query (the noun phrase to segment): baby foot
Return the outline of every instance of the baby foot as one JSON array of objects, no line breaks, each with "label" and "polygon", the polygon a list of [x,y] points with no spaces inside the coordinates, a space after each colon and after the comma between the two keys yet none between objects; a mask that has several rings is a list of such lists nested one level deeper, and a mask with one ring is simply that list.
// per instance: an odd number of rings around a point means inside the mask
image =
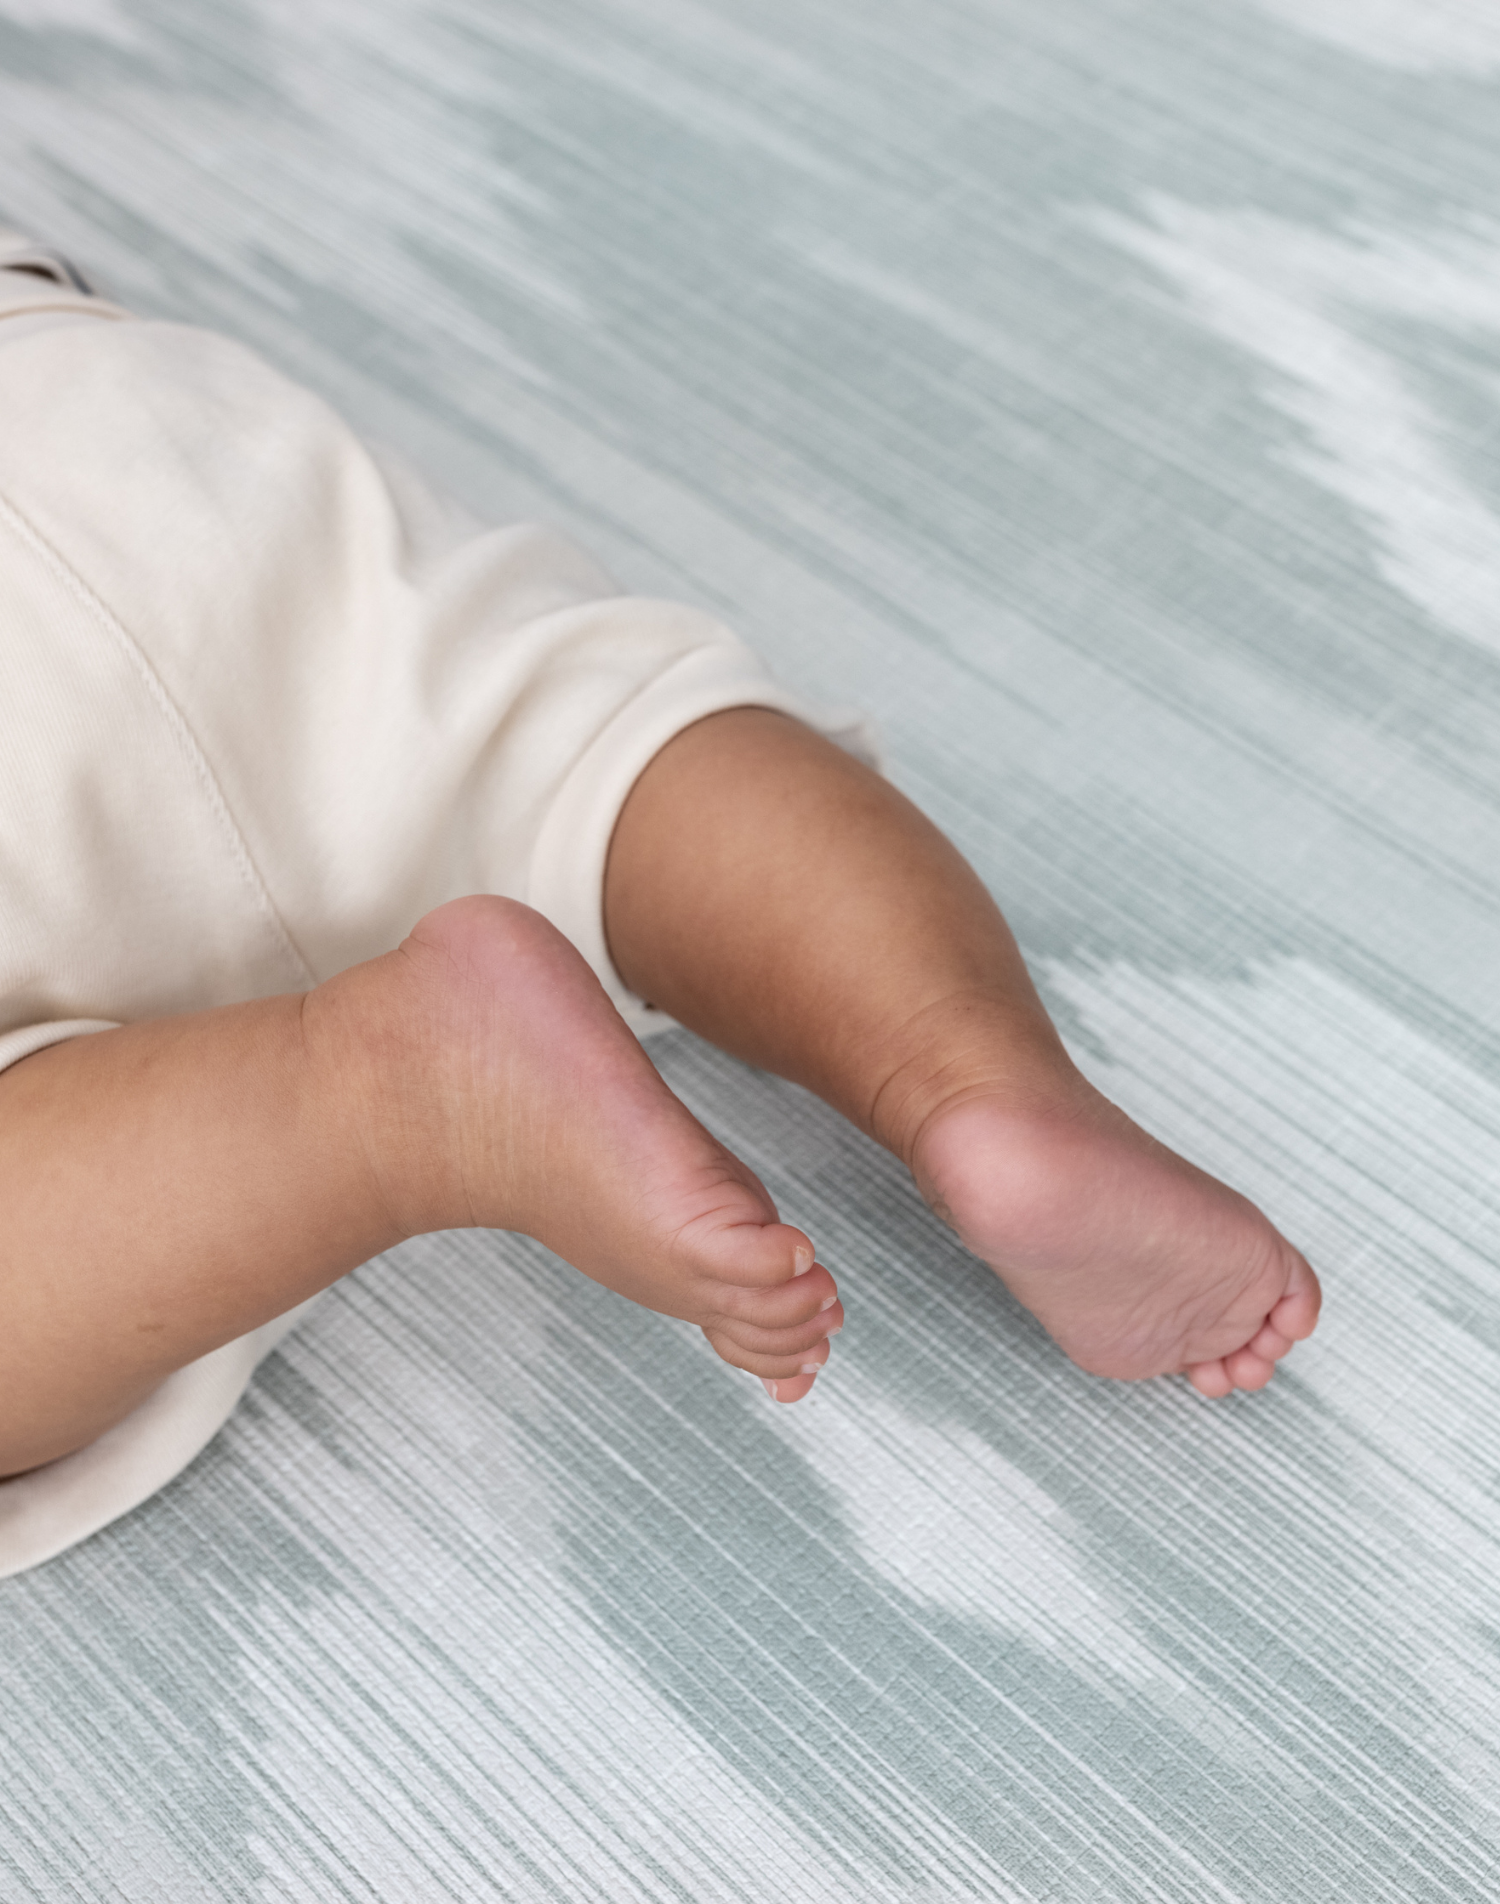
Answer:
[{"label": "baby foot", "polygon": [[991,1265],[1070,1357],[1089,1373],[1129,1380],[1180,1372],[1206,1397],[1266,1386],[1280,1357],[1315,1328],[1320,1304],[1319,1283],[1307,1262],[1251,1203],[1151,1138],[1079,1078],[1045,1109],[1017,1104],[998,1091],[971,1095],[929,1116],[914,1148],[913,1170],[928,1201],[973,1252]]},{"label": "baby foot", "polygon": [[379,962],[388,1000],[385,1086],[389,1096],[390,1042],[398,1045],[400,1141],[383,1152],[384,1190],[407,1230],[467,1225],[512,1229],[534,1237],[595,1280],[640,1304],[697,1324],[722,1359],[761,1378],[773,1400],[795,1402],[810,1390],[843,1319],[833,1280],[801,1231],[781,1223],[766,1188],[671,1093],[577,951],[538,912],[505,898],[477,897],[447,904],[420,921],[398,952]]}]

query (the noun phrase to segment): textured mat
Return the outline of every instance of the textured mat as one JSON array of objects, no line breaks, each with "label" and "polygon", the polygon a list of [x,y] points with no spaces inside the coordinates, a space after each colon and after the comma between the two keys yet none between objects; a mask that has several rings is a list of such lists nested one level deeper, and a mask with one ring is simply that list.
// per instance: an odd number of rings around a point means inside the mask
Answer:
[{"label": "textured mat", "polygon": [[8,1900],[1001,1900],[1293,1904],[1491,1900],[1500,1894],[1500,1235],[1497,795],[1500,791],[1500,24],[1480,0],[358,0],[0,0],[0,215],[68,246],[124,301],[244,335],[487,514],[563,522],[636,586],[724,612],[804,691],[880,721],[896,777],[954,833],[1001,897],[1081,1060],[1133,1113],[1266,1203],[1326,1278],[1326,1324],[1266,1395],[1209,1407],[1170,1381],[1126,1390],[1078,1375],[924,1211],[893,1165],[805,1097],[675,1034],[659,1053],[670,1082],[757,1168],[838,1272],[851,1319],[814,1401],[782,1414],[676,1325],[631,1309],[524,1242],[477,1233],[426,1240],[359,1271],[271,1361],[222,1439],[163,1496],[46,1570],[0,1589],[0,1892]]}]

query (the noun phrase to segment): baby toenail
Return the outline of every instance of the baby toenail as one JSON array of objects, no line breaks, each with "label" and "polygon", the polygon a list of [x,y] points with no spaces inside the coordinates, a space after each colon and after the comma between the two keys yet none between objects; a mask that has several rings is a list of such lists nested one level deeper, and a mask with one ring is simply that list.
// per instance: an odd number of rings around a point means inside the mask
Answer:
[{"label": "baby toenail", "polygon": [[809,1364],[801,1366],[798,1374],[816,1376],[822,1372],[824,1364]]},{"label": "baby toenail", "polygon": [[765,1391],[772,1400],[778,1399],[778,1384],[774,1381],[764,1378],[760,1378]]},{"label": "baby toenail", "polygon": [[834,1306],[838,1300],[837,1295],[831,1295],[820,1305],[819,1314]]},{"label": "baby toenail", "polygon": [[795,1277],[809,1272],[814,1264],[814,1252],[806,1246],[799,1246],[794,1253],[796,1267],[794,1271]]}]

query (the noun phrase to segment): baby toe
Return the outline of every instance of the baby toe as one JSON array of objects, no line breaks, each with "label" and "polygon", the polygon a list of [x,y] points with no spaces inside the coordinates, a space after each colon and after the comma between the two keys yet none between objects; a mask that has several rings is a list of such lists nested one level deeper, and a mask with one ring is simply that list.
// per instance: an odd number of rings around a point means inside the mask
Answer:
[{"label": "baby toe", "polygon": [[[816,1265],[808,1272],[768,1288],[747,1288],[716,1284],[711,1298],[726,1327],[783,1330],[817,1324],[820,1335],[842,1325],[842,1310],[838,1302],[837,1285],[823,1265]],[[838,1316],[837,1323],[829,1320],[835,1310]]]},{"label": "baby toe", "polygon": [[726,1320],[711,1321],[704,1325],[705,1333],[727,1360],[750,1356],[780,1361],[809,1359],[813,1350],[827,1353],[828,1339],[840,1326],[834,1319],[839,1313],[836,1309],[797,1328],[781,1330],[765,1330]]},{"label": "baby toe", "polygon": [[1202,1395],[1210,1399],[1221,1399],[1233,1392],[1234,1382],[1221,1359],[1190,1366],[1186,1372],[1191,1385]]},{"label": "baby toe", "polygon": [[1273,1362],[1288,1354],[1294,1345],[1293,1341],[1268,1321],[1246,1347],[1266,1360]]},{"label": "baby toe", "polygon": [[717,1279],[736,1286],[761,1290],[784,1286],[794,1287],[814,1269],[815,1255],[813,1245],[800,1229],[778,1222],[736,1222],[717,1230],[712,1243],[712,1274]]},{"label": "baby toe", "polygon": [[1268,1318],[1269,1324],[1292,1342],[1300,1341],[1311,1335],[1317,1324],[1321,1306],[1322,1292],[1316,1274],[1300,1253],[1294,1252],[1294,1262],[1285,1293],[1272,1309]]},{"label": "baby toe", "polygon": [[1254,1347],[1248,1346],[1224,1358],[1223,1366],[1235,1388],[1248,1391],[1258,1391],[1268,1384],[1275,1372],[1275,1363],[1257,1352]]},{"label": "baby toe", "polygon": [[831,1345],[824,1337],[811,1346],[787,1353],[769,1354],[746,1348],[724,1332],[708,1326],[703,1333],[721,1359],[762,1379],[782,1384],[808,1377],[815,1378],[827,1363]]},{"label": "baby toe", "polygon": [[803,1399],[814,1388],[815,1376],[800,1375],[796,1377],[777,1380],[762,1379],[762,1385],[771,1400],[780,1404],[789,1404]]}]

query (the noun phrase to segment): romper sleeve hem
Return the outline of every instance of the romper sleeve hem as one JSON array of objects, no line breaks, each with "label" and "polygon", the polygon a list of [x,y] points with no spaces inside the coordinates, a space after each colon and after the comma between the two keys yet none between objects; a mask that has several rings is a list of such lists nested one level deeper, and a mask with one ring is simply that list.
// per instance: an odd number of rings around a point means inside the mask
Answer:
[{"label": "romper sleeve hem", "polygon": [[[641,1038],[675,1027],[676,1021],[630,991],[612,963],[605,934],[603,899],[605,868],[613,830],[632,787],[655,755],[680,732],[709,715],[745,705],[773,709],[803,721],[879,770],[879,754],[871,729],[859,716],[814,712],[772,678],[757,656],[723,625],[702,614],[702,641],[654,676],[605,725],[576,762],[554,798],[537,837],[530,862],[526,898],[577,947],[632,1030]],[[649,604],[630,597],[633,614],[656,609],[677,619],[690,612],[677,604]]]}]

